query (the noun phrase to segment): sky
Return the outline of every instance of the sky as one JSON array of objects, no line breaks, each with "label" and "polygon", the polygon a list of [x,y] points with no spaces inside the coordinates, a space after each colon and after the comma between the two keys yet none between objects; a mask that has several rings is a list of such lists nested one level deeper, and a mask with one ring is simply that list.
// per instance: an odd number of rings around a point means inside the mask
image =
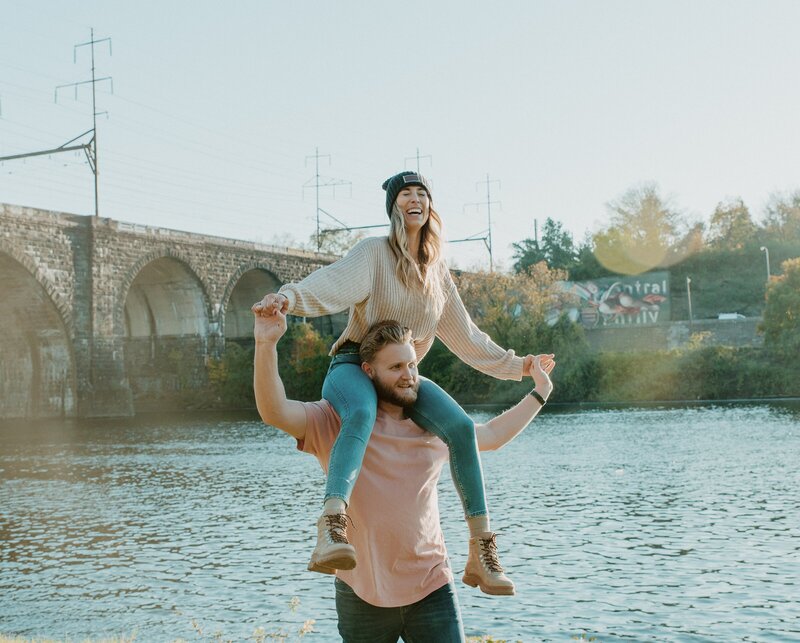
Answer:
[{"label": "sky", "polygon": [[[491,210],[494,267],[512,266],[512,243],[534,235],[534,222],[554,218],[579,239],[608,225],[607,203],[642,183],[656,182],[663,196],[692,221],[707,221],[718,202],[740,196],[758,219],[772,194],[800,189],[800,37],[800,2],[793,0],[540,0],[483,2],[351,0],[306,1],[0,0],[0,157],[56,148],[92,127],[91,86],[54,88],[91,79],[91,50],[87,43],[94,28],[96,77],[114,79],[97,84],[97,129],[100,215],[117,220],[282,245],[307,242],[316,229],[315,152],[321,178],[320,201],[322,228],[385,224],[383,179],[416,165],[432,182],[433,199],[450,241],[485,235]],[[82,151],[0,163],[0,202],[87,215],[94,213],[93,176]],[[482,241],[449,244],[450,263],[464,268],[489,267],[489,255]]]}]

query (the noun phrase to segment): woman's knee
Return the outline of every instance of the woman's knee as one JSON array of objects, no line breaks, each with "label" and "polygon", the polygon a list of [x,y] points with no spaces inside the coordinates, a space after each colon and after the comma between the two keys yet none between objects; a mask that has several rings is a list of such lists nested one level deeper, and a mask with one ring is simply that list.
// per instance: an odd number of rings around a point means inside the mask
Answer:
[{"label": "woman's knee", "polygon": [[443,424],[443,429],[448,439],[452,443],[470,443],[474,441],[475,437],[475,426],[473,421],[469,416],[465,415],[455,415],[449,418]]},{"label": "woman's knee", "polygon": [[329,371],[323,384],[322,393],[324,398],[329,401],[344,423],[362,424],[367,423],[371,426],[375,421],[377,405],[377,399],[373,384],[358,366],[349,364],[342,364]]},{"label": "woman's knee", "polygon": [[344,425],[348,425],[351,433],[354,432],[361,434],[370,434],[376,421],[377,411],[377,403],[372,404],[374,405],[369,406],[362,404],[351,406],[347,417],[342,417],[343,431],[345,430]]},{"label": "woman's knee", "polygon": [[449,447],[471,446],[475,441],[476,437],[475,426],[473,420],[463,412],[457,413],[437,414],[436,416],[427,418],[424,424],[418,422],[422,427],[441,438]]}]

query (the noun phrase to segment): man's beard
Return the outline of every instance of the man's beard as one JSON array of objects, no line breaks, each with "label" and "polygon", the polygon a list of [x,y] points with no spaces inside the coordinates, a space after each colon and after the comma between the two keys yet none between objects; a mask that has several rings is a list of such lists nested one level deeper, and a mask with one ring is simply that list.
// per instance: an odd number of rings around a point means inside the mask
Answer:
[{"label": "man's beard", "polygon": [[398,388],[395,386],[385,384],[380,378],[376,377],[373,382],[379,399],[392,404],[405,408],[413,406],[417,399],[417,394],[419,387],[419,379],[411,387],[405,388]]}]

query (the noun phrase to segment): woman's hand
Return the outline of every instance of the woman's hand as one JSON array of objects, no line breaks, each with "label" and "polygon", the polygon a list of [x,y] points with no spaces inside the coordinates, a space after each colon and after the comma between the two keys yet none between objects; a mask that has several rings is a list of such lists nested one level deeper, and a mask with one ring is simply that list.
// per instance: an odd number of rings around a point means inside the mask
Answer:
[{"label": "woman's hand", "polygon": [[263,316],[265,317],[273,315],[279,312],[285,314],[288,310],[288,299],[285,295],[278,293],[271,293],[264,296],[262,300],[252,305],[251,310],[256,316]]}]

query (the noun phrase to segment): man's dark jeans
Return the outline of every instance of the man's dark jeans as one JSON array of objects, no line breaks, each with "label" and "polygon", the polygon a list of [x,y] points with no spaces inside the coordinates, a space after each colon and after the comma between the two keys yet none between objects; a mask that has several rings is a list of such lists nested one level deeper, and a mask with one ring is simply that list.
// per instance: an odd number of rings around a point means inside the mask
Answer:
[{"label": "man's dark jeans", "polygon": [[336,606],[338,618],[338,629],[344,643],[396,643],[401,639],[407,643],[464,643],[465,639],[456,592],[452,584],[446,585],[417,602],[407,606],[392,608],[376,607],[360,599],[346,583],[336,578]]}]

